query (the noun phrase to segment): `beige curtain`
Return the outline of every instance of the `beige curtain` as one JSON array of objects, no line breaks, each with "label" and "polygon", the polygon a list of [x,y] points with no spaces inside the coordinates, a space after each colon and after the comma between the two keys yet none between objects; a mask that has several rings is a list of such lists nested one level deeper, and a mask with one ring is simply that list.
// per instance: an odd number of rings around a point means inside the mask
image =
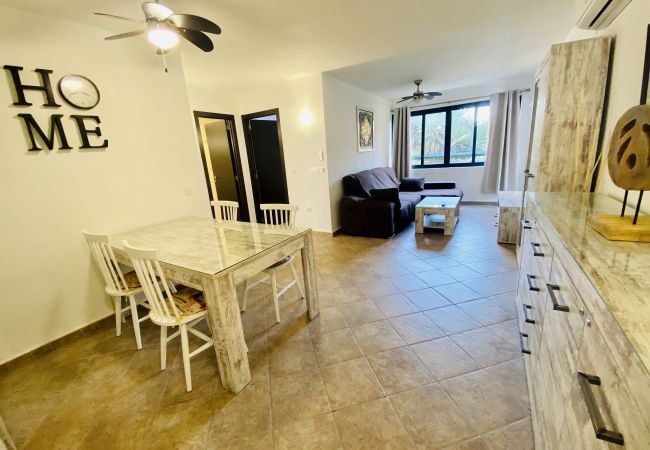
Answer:
[{"label": "beige curtain", "polygon": [[392,154],[393,158],[392,165],[398,179],[409,176],[411,167],[410,160],[410,108],[405,106],[394,110],[393,115],[393,133]]},{"label": "beige curtain", "polygon": [[524,149],[519,148],[520,141],[519,136],[520,104],[521,100],[519,91],[509,91],[509,92],[493,94],[490,99],[490,118],[489,133],[486,159],[481,188],[482,193],[488,194],[495,193],[500,190],[515,190],[522,189],[519,185],[523,175],[519,173],[519,160],[523,157]]}]

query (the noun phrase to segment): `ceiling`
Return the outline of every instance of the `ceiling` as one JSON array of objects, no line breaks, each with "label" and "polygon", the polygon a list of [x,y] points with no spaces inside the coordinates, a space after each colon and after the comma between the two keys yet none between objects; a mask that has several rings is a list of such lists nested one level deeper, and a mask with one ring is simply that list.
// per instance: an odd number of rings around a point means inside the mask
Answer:
[{"label": "ceiling", "polygon": [[[389,98],[398,98],[413,91],[412,79],[424,78],[424,90],[441,90],[511,77],[531,75],[551,44],[565,38],[572,24],[574,0],[395,0],[165,0],[165,4],[178,12],[205,16],[222,26],[223,34],[215,38],[215,51],[206,54],[188,44],[181,47],[188,85],[237,92],[279,81],[326,71],[349,83]],[[91,15],[95,11],[141,18],[140,0],[0,0],[4,4],[105,29],[111,32],[123,32],[135,29],[138,25]],[[133,45],[146,45],[141,38],[133,38]]]}]

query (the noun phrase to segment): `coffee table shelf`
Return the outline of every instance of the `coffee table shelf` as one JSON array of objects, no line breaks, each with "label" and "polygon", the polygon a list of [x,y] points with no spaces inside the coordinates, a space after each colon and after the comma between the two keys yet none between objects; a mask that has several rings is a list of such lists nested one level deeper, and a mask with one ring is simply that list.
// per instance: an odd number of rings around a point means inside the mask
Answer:
[{"label": "coffee table shelf", "polygon": [[[453,235],[455,227],[459,219],[460,211],[460,197],[451,197],[431,196],[425,198],[416,205],[415,215],[416,227],[415,233],[424,233],[424,228],[444,228],[444,235]],[[425,217],[439,215],[444,221],[431,220]]]}]

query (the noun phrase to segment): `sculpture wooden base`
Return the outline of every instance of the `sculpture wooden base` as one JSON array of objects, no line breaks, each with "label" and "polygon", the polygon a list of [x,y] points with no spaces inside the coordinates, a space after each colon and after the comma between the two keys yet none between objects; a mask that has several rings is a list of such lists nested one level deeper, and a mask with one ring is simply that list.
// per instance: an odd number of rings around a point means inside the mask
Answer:
[{"label": "sculpture wooden base", "polygon": [[632,223],[632,216],[626,216],[622,217],[613,215],[598,215],[589,217],[589,225],[595,230],[609,240],[619,241],[650,242],[650,217],[639,217],[636,225]]}]

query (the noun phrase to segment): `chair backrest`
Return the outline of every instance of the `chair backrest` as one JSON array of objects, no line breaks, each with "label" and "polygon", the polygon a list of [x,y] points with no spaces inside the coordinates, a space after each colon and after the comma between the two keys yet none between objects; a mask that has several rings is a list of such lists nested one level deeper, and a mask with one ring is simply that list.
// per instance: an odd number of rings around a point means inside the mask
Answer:
[{"label": "chair backrest", "polygon": [[260,204],[260,208],[263,214],[265,224],[270,225],[288,226],[291,227],[295,226],[295,218],[297,209],[297,205],[285,204]]},{"label": "chair backrest", "polygon": [[119,293],[128,289],[123,273],[109,243],[110,239],[110,235],[100,234],[94,234],[88,233],[85,229],[82,232],[88,244],[95,262],[99,268],[108,289],[115,293]]},{"label": "chair backrest", "polygon": [[170,324],[175,324],[177,319],[181,316],[173,299],[168,283],[160,266],[156,250],[148,249],[142,249],[130,246],[127,241],[122,241],[123,248],[129,257],[134,268],[150,307],[150,317],[155,323],[163,325]]},{"label": "chair backrest", "polygon": [[215,213],[217,220],[228,221],[237,221],[238,213],[238,202],[224,200],[224,201],[214,201],[215,209]]}]

